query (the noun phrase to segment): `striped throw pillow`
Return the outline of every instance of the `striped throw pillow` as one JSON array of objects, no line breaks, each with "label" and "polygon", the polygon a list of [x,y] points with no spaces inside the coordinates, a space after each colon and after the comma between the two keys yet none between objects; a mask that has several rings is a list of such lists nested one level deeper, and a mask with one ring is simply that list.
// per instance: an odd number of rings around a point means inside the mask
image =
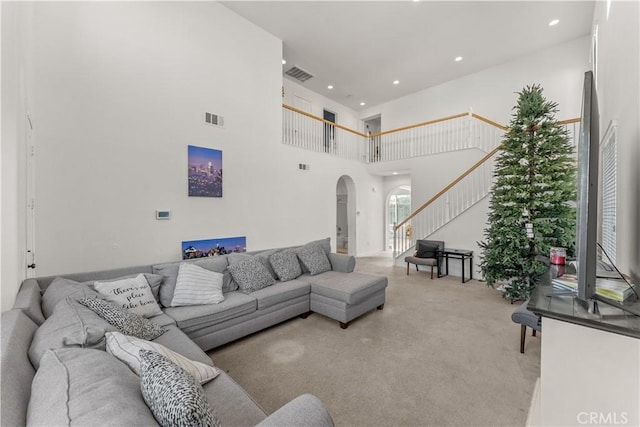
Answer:
[{"label": "striped throw pillow", "polygon": [[222,302],[225,298],[222,291],[224,274],[208,270],[192,263],[181,263],[179,269],[174,294],[171,303],[171,307],[206,304],[216,304]]},{"label": "striped throw pillow", "polygon": [[105,334],[106,338],[106,351],[124,363],[135,373],[139,376],[141,375],[141,365],[140,350],[147,350],[156,352],[162,355],[175,364],[182,368],[201,384],[203,384],[217,377],[220,372],[216,367],[207,365],[200,362],[191,360],[180,354],[175,352],[160,344],[126,335],[119,332],[109,332]]}]

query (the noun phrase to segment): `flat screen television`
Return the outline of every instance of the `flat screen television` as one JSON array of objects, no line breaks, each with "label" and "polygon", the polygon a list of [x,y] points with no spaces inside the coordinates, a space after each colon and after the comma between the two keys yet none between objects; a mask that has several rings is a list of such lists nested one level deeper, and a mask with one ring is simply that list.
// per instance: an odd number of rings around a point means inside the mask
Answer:
[{"label": "flat screen television", "polygon": [[584,77],[583,97],[580,129],[578,147],[578,189],[576,243],[577,255],[578,299],[585,304],[596,296],[597,239],[599,147],[599,118],[598,103],[593,72],[587,71]]}]

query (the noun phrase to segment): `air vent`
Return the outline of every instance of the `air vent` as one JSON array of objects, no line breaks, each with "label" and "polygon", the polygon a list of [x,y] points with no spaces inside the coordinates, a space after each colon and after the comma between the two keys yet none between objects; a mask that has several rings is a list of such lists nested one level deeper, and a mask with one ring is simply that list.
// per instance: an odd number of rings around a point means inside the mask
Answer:
[{"label": "air vent", "polygon": [[296,66],[294,66],[284,73],[285,74],[301,82],[304,82],[313,77],[315,77],[313,75],[307,72]]},{"label": "air vent", "polygon": [[223,127],[224,125],[224,117],[216,114],[206,112],[205,115],[205,123],[215,126],[219,127]]}]

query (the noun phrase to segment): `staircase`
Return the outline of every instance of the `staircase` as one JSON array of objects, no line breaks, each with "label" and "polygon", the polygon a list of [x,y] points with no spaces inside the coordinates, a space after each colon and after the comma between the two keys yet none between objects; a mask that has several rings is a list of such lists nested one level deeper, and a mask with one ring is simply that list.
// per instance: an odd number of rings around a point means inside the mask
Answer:
[{"label": "staircase", "polygon": [[[283,143],[289,145],[330,155],[372,164],[461,150],[476,149],[486,153],[484,157],[437,193],[413,212],[402,222],[394,226],[393,253],[395,259],[401,258],[414,249],[416,239],[425,239],[488,196],[492,186],[494,160],[499,150],[506,127],[472,112],[458,114],[409,126],[369,135],[342,126],[283,104]],[[574,144],[579,124],[579,118],[560,122],[568,131]],[[330,138],[327,137],[327,128],[331,129]]]}]

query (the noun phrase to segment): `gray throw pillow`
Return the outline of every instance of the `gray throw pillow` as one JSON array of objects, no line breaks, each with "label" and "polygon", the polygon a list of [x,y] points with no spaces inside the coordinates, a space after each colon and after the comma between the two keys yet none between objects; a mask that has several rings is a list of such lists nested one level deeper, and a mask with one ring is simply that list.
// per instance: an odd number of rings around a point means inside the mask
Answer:
[{"label": "gray throw pillow", "polygon": [[417,245],[416,258],[437,258],[437,252],[439,248],[439,244],[434,242],[430,242],[422,240],[418,240]]},{"label": "gray throw pillow", "polygon": [[331,270],[331,264],[324,249],[318,244],[310,244],[297,249],[296,253],[303,265],[304,265],[311,275],[316,275]]},{"label": "gray throw pillow", "polygon": [[140,350],[139,354],[141,362],[140,367],[141,372],[140,381],[140,386],[143,398],[159,423],[163,426],[205,426],[220,427],[220,422],[201,385],[183,369],[171,362],[165,357],[156,352],[147,350]]},{"label": "gray throw pillow", "polygon": [[296,253],[292,250],[282,250],[284,251],[276,252],[269,257],[269,261],[279,279],[283,282],[292,280],[303,274]]},{"label": "gray throw pillow", "polygon": [[47,318],[52,314],[57,303],[69,297],[79,298],[92,297],[97,297],[98,293],[89,287],[94,283],[92,282],[84,282],[82,283],[61,277],[56,277],[45,290],[42,299],[42,311],[45,318]]},{"label": "gray throw pillow", "polygon": [[275,284],[275,280],[259,258],[251,256],[249,256],[242,261],[229,265],[228,268],[234,280],[238,285],[239,291],[247,294],[252,292]]},{"label": "gray throw pillow", "polygon": [[170,307],[174,295],[180,264],[184,262],[193,263],[205,269],[224,274],[223,283],[223,292],[228,292],[238,289],[232,281],[230,273],[226,271],[227,263],[227,256],[217,256],[215,257],[201,258],[179,262],[153,265],[152,268],[154,273],[162,276],[164,280],[160,288],[159,297],[160,303],[165,307]]},{"label": "gray throw pillow", "polygon": [[152,340],[158,337],[167,331],[167,330],[143,317],[117,306],[113,303],[96,298],[82,298],[78,302],[92,310],[109,323],[117,328],[126,335],[129,335],[148,340]]}]

